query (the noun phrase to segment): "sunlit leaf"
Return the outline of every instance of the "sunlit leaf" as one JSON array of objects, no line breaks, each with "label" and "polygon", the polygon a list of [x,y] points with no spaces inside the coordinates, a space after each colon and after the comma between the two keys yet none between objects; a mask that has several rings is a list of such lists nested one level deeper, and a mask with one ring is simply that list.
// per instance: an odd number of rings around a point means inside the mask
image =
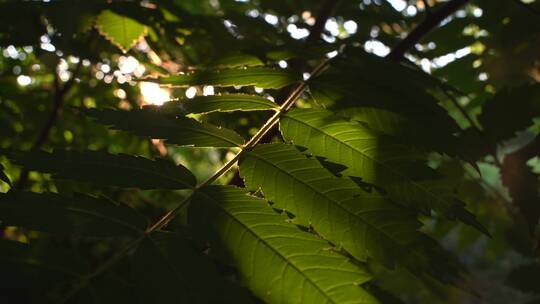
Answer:
[{"label": "sunlit leaf", "polygon": [[246,54],[238,53],[236,54],[229,54],[221,57],[213,61],[209,66],[218,67],[230,67],[251,66],[261,66],[265,64],[257,57],[252,55]]},{"label": "sunlit leaf", "polygon": [[387,191],[390,197],[395,201],[428,213],[432,209],[440,212],[452,219],[457,218],[487,234],[487,231],[476,220],[472,214],[468,212],[447,187],[431,180],[426,180],[424,172],[429,172],[429,168],[420,163],[425,156],[392,138],[383,136],[357,123],[344,120],[325,110],[304,110],[292,110],[281,120],[280,127],[284,137],[295,144],[307,148],[311,153],[347,167],[343,174],[360,178],[365,182],[375,185]]},{"label": "sunlit leaf", "polygon": [[122,15],[119,15],[110,10],[103,10],[96,20],[96,27],[103,36],[123,51],[124,53],[130,50],[146,33],[146,27],[138,22],[132,19]]},{"label": "sunlit leaf", "polygon": [[11,186],[11,182],[9,178],[4,172],[4,168],[0,163],[0,180],[6,183]]},{"label": "sunlit leaf", "polygon": [[225,112],[242,111],[276,110],[279,106],[277,104],[265,98],[256,95],[238,94],[224,94],[226,95],[203,96],[198,96],[191,99],[181,99],[177,101],[170,101],[159,107],[159,111],[179,115],[183,115],[193,113]]},{"label": "sunlit leaf", "polygon": [[359,286],[371,279],[370,274],[361,266],[354,264],[345,257],[333,251],[331,246],[326,242],[309,233],[302,231],[286,221],[286,217],[276,213],[262,200],[247,195],[243,190],[232,187],[210,186],[198,190],[195,194],[191,207],[194,214],[193,219],[196,226],[205,225],[202,229],[217,237],[226,249],[234,264],[238,268],[243,282],[259,297],[268,303],[378,303],[374,298]]},{"label": "sunlit leaf", "polygon": [[308,158],[291,145],[278,144],[260,145],[246,154],[241,160],[240,169],[248,189],[254,191],[260,188],[268,200],[274,203],[274,207],[284,210],[294,215],[294,222],[314,229],[320,236],[345,249],[359,260],[364,261],[373,258],[392,268],[397,263],[415,273],[425,272],[443,276],[443,280],[453,275],[451,268],[445,269],[448,265],[442,260],[437,261],[438,255],[430,256],[430,249],[435,254],[435,243],[417,231],[420,225],[413,214],[393,204],[372,189],[362,189],[350,179],[336,177],[328,171],[314,158]]},{"label": "sunlit leaf", "polygon": [[296,74],[288,70],[263,67],[250,67],[248,68],[236,68],[216,70],[200,71],[193,72],[189,74],[183,74],[160,77],[156,79],[149,78],[144,81],[153,81],[164,84],[181,87],[186,87],[196,85],[210,85],[223,87],[238,86],[255,86],[260,88],[277,89],[284,87],[300,80]]}]

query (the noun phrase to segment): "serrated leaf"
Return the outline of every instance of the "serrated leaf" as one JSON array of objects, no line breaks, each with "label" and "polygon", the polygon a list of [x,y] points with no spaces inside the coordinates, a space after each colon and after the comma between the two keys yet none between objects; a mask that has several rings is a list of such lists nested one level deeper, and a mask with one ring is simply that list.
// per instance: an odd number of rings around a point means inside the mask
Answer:
[{"label": "serrated leaf", "polygon": [[336,110],[336,113],[357,121],[365,123],[372,129],[381,133],[394,136],[402,133],[406,120],[405,118],[394,112],[374,107],[353,107]]},{"label": "serrated leaf", "polygon": [[285,139],[297,145],[307,148],[309,152],[326,158],[330,161],[344,165],[348,167],[342,174],[361,178],[365,182],[375,185],[385,190],[394,201],[414,208],[425,213],[432,209],[440,212],[450,219],[457,218],[487,234],[487,232],[471,213],[464,209],[463,205],[444,184],[438,183],[425,179],[422,173],[419,177],[418,172],[423,172],[430,169],[420,163],[425,156],[389,137],[384,137],[357,123],[344,120],[325,110],[311,110],[301,109],[291,111],[283,117],[280,123],[280,129]]},{"label": "serrated leaf", "polygon": [[42,193],[24,192],[12,190],[6,194],[0,194],[0,219],[3,225],[19,226],[39,231],[61,234],[73,234],[87,236],[103,236],[136,235],[142,234],[147,227],[146,219],[130,208],[124,205],[116,205],[103,199],[96,198],[82,194],[76,194],[71,197],[64,196],[54,193]]},{"label": "serrated leaf", "polygon": [[206,147],[240,147],[244,143],[244,139],[234,131],[222,128],[206,123],[199,122],[192,118],[182,117],[160,112],[159,109],[151,108],[145,108],[128,111],[115,110],[107,109],[101,110],[91,109],[83,111],[100,123],[110,126],[113,129],[125,131],[129,132],[135,135],[149,137],[157,139],[162,139],[169,143],[183,146]]},{"label": "serrated leaf", "polygon": [[470,152],[465,144],[463,139],[459,138],[453,134],[446,134],[435,128],[427,128],[423,124],[411,120],[395,112],[376,107],[364,106],[348,107],[338,109],[336,113],[353,120],[359,121],[378,133],[394,136],[404,142],[423,151],[429,152],[436,151],[440,153],[455,157],[457,156],[475,166]]},{"label": "serrated leaf", "polygon": [[[198,190],[194,195],[190,212],[195,218],[195,225],[203,224],[218,236],[230,255],[244,282],[254,294],[268,303],[377,303],[375,299],[359,286],[371,279],[370,274],[363,268],[350,262],[347,258],[333,251],[328,243],[287,223],[285,217],[276,213],[262,200],[249,196],[240,188],[217,186],[209,186]],[[201,217],[204,221],[197,220],[197,215]]]},{"label": "serrated leaf", "polygon": [[248,54],[240,53],[235,53],[233,54],[228,54],[217,59],[211,62],[210,65],[212,67],[230,67],[251,66],[261,66],[265,64],[261,59],[256,56]]},{"label": "serrated leaf", "polygon": [[322,237],[343,248],[360,261],[367,261],[369,257],[375,259],[392,268],[396,264],[403,266],[413,273],[430,273],[440,280],[451,280],[456,270],[443,259],[437,260],[445,254],[429,255],[441,249],[424,235],[416,231],[421,225],[411,213],[391,203],[373,190],[367,191],[360,188],[349,178],[338,178],[322,167],[316,159],[306,157],[292,145],[278,144],[258,146],[244,155],[240,163],[240,171],[245,180],[246,187],[253,191],[261,188],[265,198],[274,203],[275,207],[291,213],[295,216],[294,221],[307,227],[313,227]]},{"label": "serrated leaf", "polygon": [[8,152],[7,157],[15,163],[28,169],[51,174],[58,179],[68,179],[105,186],[147,189],[186,189],[194,187],[196,183],[196,179],[190,171],[181,165],[176,165],[170,161],[163,159],[152,160],[143,157],[124,154],[111,154],[100,151],[88,151],[80,152],[74,151],[56,150],[51,153],[43,151],[15,152]]},{"label": "serrated leaf", "polygon": [[235,286],[221,277],[210,260],[203,255],[196,252],[182,236],[178,234],[163,232],[154,232],[146,237],[139,246],[132,259],[138,285],[144,302],[165,303],[251,303],[247,295],[241,292],[240,288]]},{"label": "serrated leaf", "polygon": [[108,40],[119,48],[125,53],[128,51],[146,34],[147,30],[145,26],[132,19],[115,13],[110,10],[103,10],[96,20],[96,27],[100,33],[102,35]]},{"label": "serrated leaf", "polygon": [[279,89],[300,80],[296,74],[288,70],[264,67],[249,67],[247,68],[236,68],[202,71],[198,71],[188,74],[183,74],[160,77],[156,79],[147,78],[145,81],[152,81],[164,84],[180,87],[186,87],[196,85],[210,85],[223,87],[236,86],[254,86],[267,89]]},{"label": "serrated leaf", "polygon": [[239,94],[223,94],[225,95],[202,96],[197,96],[191,99],[182,99],[168,102],[156,109],[160,112],[165,113],[179,115],[184,115],[192,113],[201,114],[213,112],[253,111],[266,110],[275,110],[279,108],[277,104],[263,97],[255,95]]},{"label": "serrated leaf", "polygon": [[[444,141],[460,130],[457,124],[444,108],[438,104],[439,100],[430,93],[442,87],[446,90],[451,90],[437,79],[417,69],[363,52],[351,48],[342,56],[334,61],[330,69],[323,74],[310,81],[310,88],[314,101],[333,109],[345,109],[353,107],[369,107],[383,109],[399,115],[421,127],[424,134],[428,134],[436,149],[448,148],[449,144]],[[460,147],[450,146],[450,155],[457,153]],[[369,71],[369,73],[361,73],[357,71]],[[424,145],[429,145],[430,141],[426,141]]]},{"label": "serrated leaf", "polygon": [[12,186],[11,182],[9,178],[4,172],[4,168],[0,163],[0,181],[2,181],[6,183],[11,186]]},{"label": "serrated leaf", "polygon": [[482,113],[477,117],[483,127],[486,134],[493,143],[508,139],[516,135],[516,132],[522,131],[533,124],[533,118],[540,115],[540,85],[536,84],[532,85],[528,85],[512,88],[504,88],[497,92],[491,99],[487,100],[482,108]]}]

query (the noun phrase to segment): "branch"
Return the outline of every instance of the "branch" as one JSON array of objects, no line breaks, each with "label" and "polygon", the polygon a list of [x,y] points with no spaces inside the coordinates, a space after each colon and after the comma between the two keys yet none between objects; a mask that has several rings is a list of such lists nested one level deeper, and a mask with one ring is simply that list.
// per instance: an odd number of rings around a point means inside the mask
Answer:
[{"label": "branch", "polygon": [[[304,46],[305,47],[317,42],[320,39],[326,23],[330,17],[333,13],[338,4],[339,0],[326,0],[321,6],[316,17],[315,23],[311,29],[309,36],[306,39]],[[300,72],[304,67],[307,61],[303,58],[293,58],[289,63],[291,69]],[[279,91],[276,96],[277,96],[278,104],[282,104],[284,97],[289,95],[294,87],[292,86],[287,86]]]},{"label": "branch", "polygon": [[316,21],[312,28],[312,29],[306,41],[308,44],[315,42],[320,39],[322,33],[324,29],[325,25],[327,21],[333,13],[339,1],[340,0],[326,0],[322,5],[317,15]]},{"label": "branch", "polygon": [[443,89],[443,93],[449,98],[451,102],[458,110],[464,118],[465,118],[472,128],[479,132],[481,132],[480,128],[478,127],[472,118],[467,112],[464,108],[455,97],[451,93],[446,90]]},{"label": "branch", "polygon": [[452,14],[469,1],[470,0],[452,0],[436,10],[435,10],[415,28],[402,40],[394,47],[387,57],[390,59],[398,61],[402,59],[406,51],[413,47],[417,43],[427,34],[441,23],[446,18]]},{"label": "branch", "polygon": [[513,0],[516,4],[525,9],[536,16],[536,17],[540,17],[540,11],[534,7],[525,3],[520,0]]},{"label": "branch", "polygon": [[[336,8],[340,0],[326,0],[321,6],[318,12],[315,23],[312,28],[309,35],[306,39],[304,47],[316,42],[320,39],[326,23]],[[295,89],[294,84],[283,88],[276,93],[276,104],[282,105]],[[290,68],[295,71],[301,72],[304,68],[306,61],[304,58],[294,58],[289,61]],[[239,174],[238,170],[229,182],[229,185],[243,186],[243,181]],[[273,137],[279,132],[274,128],[273,130],[269,130],[260,140],[262,142],[270,142]]]},{"label": "branch", "polygon": [[431,8],[428,2],[428,0],[423,0],[423,2],[426,12],[428,16],[431,16]]},{"label": "branch", "polygon": [[[82,65],[82,59],[80,59],[75,69],[71,78],[61,87],[58,73],[55,73],[54,82],[54,91],[53,106],[50,114],[46,122],[36,140],[32,145],[31,150],[38,150],[45,144],[49,137],[51,131],[61,113],[65,98],[65,97],[74,84],[75,80],[79,73]],[[29,172],[27,169],[23,169],[21,173],[18,181],[14,188],[21,189],[23,188],[27,181]]]},{"label": "branch", "polygon": [[83,288],[94,278],[106,271],[128,254],[131,250],[136,248],[144,239],[152,233],[163,228],[180,213],[190,200],[192,195],[199,189],[212,183],[232,168],[239,159],[241,155],[258,144],[265,135],[278,123],[280,119],[295,103],[298,98],[305,90],[310,79],[320,74],[329,63],[331,59],[327,59],[322,62],[313,70],[309,79],[298,83],[276,112],[242,148],[240,152],[236,154],[234,158],[225,164],[208,179],[194,188],[191,194],[186,197],[178,206],[164,215],[152,225],[138,238],[130,242],[115,255],[106,261],[94,271],[82,277],[72,286],[61,300],[60,303],[66,303]]}]

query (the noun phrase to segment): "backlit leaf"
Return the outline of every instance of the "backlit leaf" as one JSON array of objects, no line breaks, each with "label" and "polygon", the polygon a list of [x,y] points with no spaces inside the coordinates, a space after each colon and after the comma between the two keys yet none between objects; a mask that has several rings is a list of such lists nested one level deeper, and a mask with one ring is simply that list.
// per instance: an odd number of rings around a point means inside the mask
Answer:
[{"label": "backlit leaf", "polygon": [[217,237],[226,249],[239,272],[244,283],[260,298],[269,303],[378,303],[375,299],[360,286],[371,279],[370,275],[363,267],[353,264],[345,257],[333,251],[331,246],[326,242],[309,233],[302,231],[286,221],[285,217],[274,212],[263,200],[252,197],[239,188],[218,186],[209,186],[196,191],[191,207],[193,213],[199,216],[192,219],[196,226],[205,225],[204,229]]},{"label": "backlit leaf", "polygon": [[265,98],[256,95],[238,94],[226,94],[224,95],[202,96],[197,96],[191,99],[182,99],[175,101],[170,101],[159,107],[159,111],[162,112],[179,115],[183,115],[193,113],[224,112],[243,111],[275,110],[279,107],[277,104]]},{"label": "backlit leaf", "polygon": [[285,210],[294,215],[294,222],[307,227],[311,227],[324,238],[343,248],[360,261],[366,261],[371,257],[391,267],[397,264],[405,267],[414,273],[432,273],[437,277],[453,277],[452,268],[443,260],[437,260],[438,255],[431,256],[431,250],[434,254],[438,250],[433,241],[416,231],[420,226],[414,215],[390,202],[372,189],[362,189],[348,178],[338,178],[325,169],[316,159],[307,157],[301,153],[292,145],[278,144],[258,146],[243,156],[240,165],[241,174],[244,178],[247,188],[253,191],[261,189],[267,199],[274,203],[274,207]]},{"label": "backlit leaf", "polygon": [[164,84],[180,87],[185,87],[197,85],[210,85],[223,87],[238,86],[255,86],[260,88],[273,89],[278,89],[293,83],[301,79],[296,74],[288,70],[282,69],[263,67],[251,67],[247,68],[235,68],[216,70],[198,71],[187,74],[183,74],[160,77],[156,79],[147,78],[145,81],[153,81]]},{"label": "backlit leaf", "polygon": [[429,168],[421,163],[424,158],[423,154],[389,137],[383,136],[357,123],[344,120],[325,110],[309,110],[304,109],[290,111],[280,122],[280,128],[284,137],[295,144],[307,148],[310,153],[326,158],[330,161],[341,164],[347,167],[343,174],[360,178],[364,182],[375,185],[385,190],[393,200],[415,208],[423,212],[427,212],[431,209],[438,211],[451,219],[459,219],[487,234],[487,232],[463,206],[446,186],[430,179],[426,180],[425,172],[429,172]]},{"label": "backlit leaf", "polygon": [[124,53],[128,51],[146,34],[147,30],[145,26],[130,18],[115,13],[110,10],[104,10],[97,18],[96,23],[96,27],[103,36],[123,51]]}]

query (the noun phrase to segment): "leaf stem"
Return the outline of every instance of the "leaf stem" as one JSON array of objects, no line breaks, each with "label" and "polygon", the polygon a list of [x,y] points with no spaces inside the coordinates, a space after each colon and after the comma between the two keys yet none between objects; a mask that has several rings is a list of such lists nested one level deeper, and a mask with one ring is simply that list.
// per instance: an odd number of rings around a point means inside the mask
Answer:
[{"label": "leaf stem", "polygon": [[154,232],[167,226],[170,221],[175,218],[191,199],[196,190],[215,182],[220,177],[231,169],[237,162],[242,154],[258,144],[262,137],[278,123],[281,117],[294,105],[296,101],[306,89],[309,82],[312,78],[319,75],[329,63],[331,59],[325,59],[314,69],[308,79],[300,82],[292,91],[276,113],[270,118],[266,122],[259,130],[242,148],[233,158],[226,163],[209,178],[205,181],[195,187],[192,192],[180,202],[178,206],[161,217],[152,225],[138,238],[134,240],[124,247],[116,254],[105,262],[94,271],[80,279],[66,294],[58,303],[65,303],[79,291],[83,288],[95,277],[101,274],[117,263],[149,235]]},{"label": "leaf stem", "polygon": [[[331,59],[326,59],[319,64],[312,72],[307,80],[300,82],[293,90],[273,116],[269,118],[266,122],[258,131],[242,148],[233,158],[226,163],[207,180],[195,187],[194,192],[198,189],[213,183],[220,177],[231,169],[237,162],[243,153],[257,145],[262,138],[278,123],[281,117],[290,109],[305,90],[310,79],[320,74],[329,63]],[[151,232],[164,227],[177,215],[188,201],[191,196],[190,194],[179,206],[170,211],[161,218],[148,230]]]}]

